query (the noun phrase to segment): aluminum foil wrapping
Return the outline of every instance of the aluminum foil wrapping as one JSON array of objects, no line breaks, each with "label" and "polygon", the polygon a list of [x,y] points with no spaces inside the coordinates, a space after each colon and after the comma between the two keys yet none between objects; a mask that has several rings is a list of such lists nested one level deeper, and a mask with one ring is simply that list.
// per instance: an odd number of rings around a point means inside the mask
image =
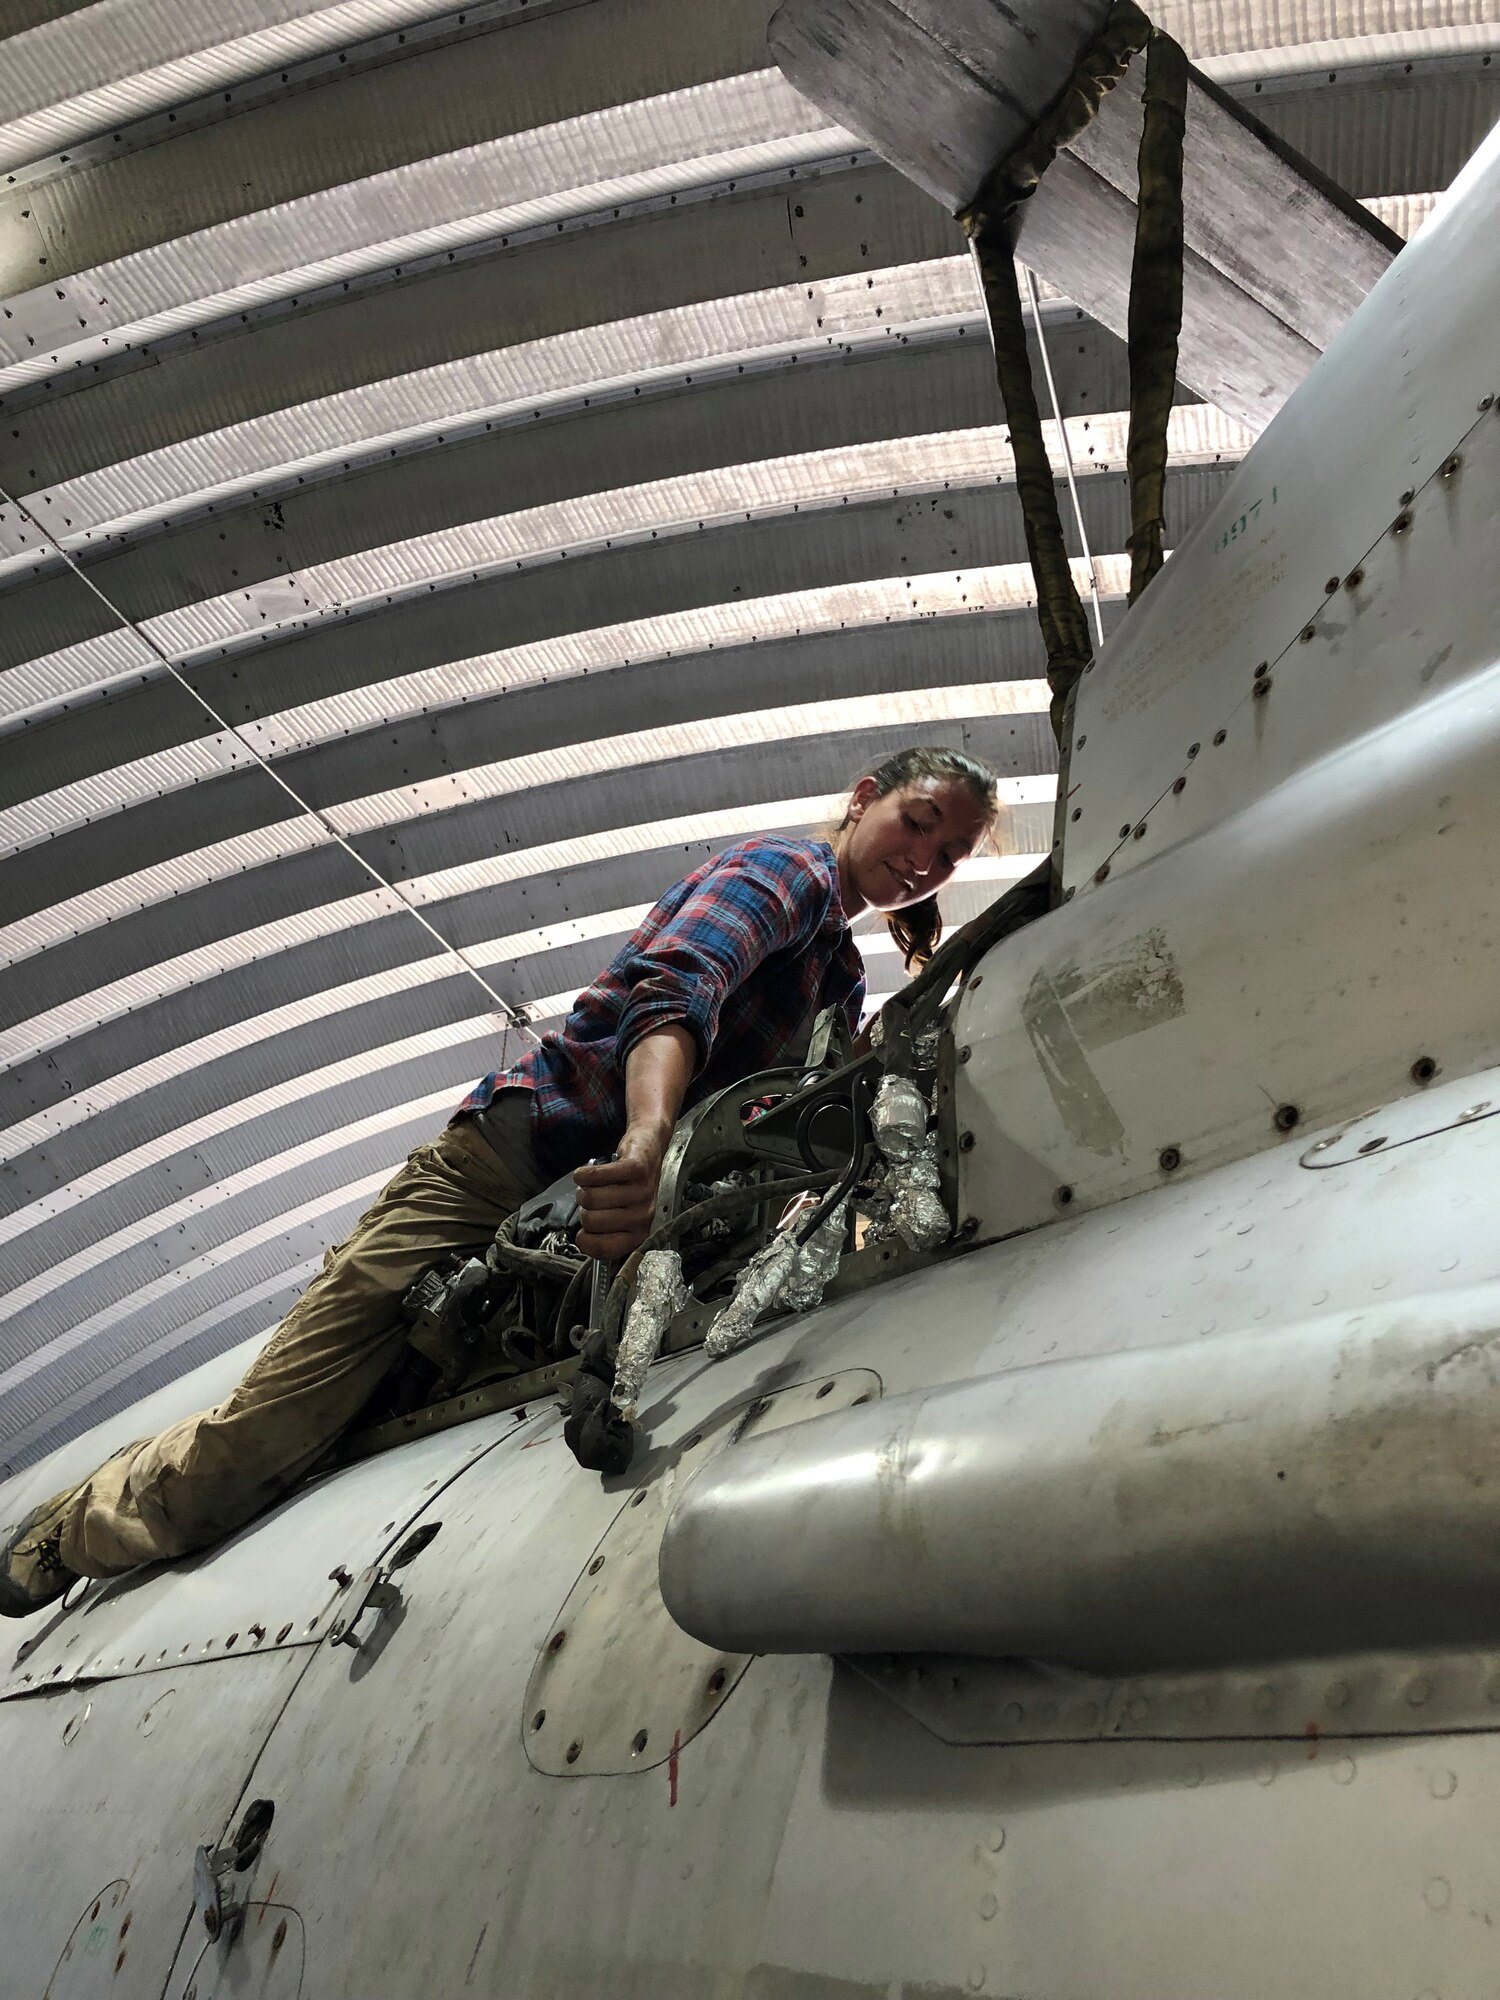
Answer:
[{"label": "aluminum foil wrapping", "polygon": [[625,1417],[634,1418],[649,1368],[656,1357],[665,1332],[675,1314],[690,1301],[691,1295],[683,1280],[680,1256],[673,1250],[648,1251],[641,1259],[635,1290],[618,1349],[611,1400],[618,1411]]},{"label": "aluminum foil wrapping", "polygon": [[825,1289],[837,1272],[844,1245],[848,1205],[846,1200],[839,1203],[803,1246],[798,1248],[783,1281],[777,1302],[784,1310],[808,1311],[820,1302]]},{"label": "aluminum foil wrapping", "polygon": [[910,1078],[887,1074],[881,1079],[870,1115],[871,1129],[880,1152],[887,1161],[898,1162],[911,1156],[920,1148],[926,1136],[929,1114],[928,1101]]},{"label": "aluminum foil wrapping", "polygon": [[736,1349],[747,1340],[756,1322],[773,1308],[796,1254],[793,1232],[788,1229],[749,1259],[740,1275],[734,1293],[710,1327],[704,1341],[705,1352],[712,1358],[720,1358]]},{"label": "aluminum foil wrapping", "polygon": [[882,1078],[871,1113],[871,1129],[886,1163],[883,1185],[871,1207],[872,1221],[865,1240],[879,1240],[895,1233],[914,1250],[930,1249],[950,1235],[951,1220],[941,1197],[936,1137],[928,1132],[929,1109],[926,1099],[911,1079],[888,1075]]},{"label": "aluminum foil wrapping", "polygon": [[804,1311],[816,1306],[837,1270],[843,1250],[848,1201],[839,1203],[803,1246],[795,1242],[795,1223],[747,1262],[734,1293],[709,1330],[704,1345],[708,1356],[718,1359],[744,1344],[758,1321],[774,1310]]},{"label": "aluminum foil wrapping", "polygon": [[951,1219],[941,1196],[936,1135],[927,1135],[913,1154],[889,1166],[886,1189],[892,1196],[888,1218],[896,1233],[914,1250],[931,1249],[950,1235]]}]

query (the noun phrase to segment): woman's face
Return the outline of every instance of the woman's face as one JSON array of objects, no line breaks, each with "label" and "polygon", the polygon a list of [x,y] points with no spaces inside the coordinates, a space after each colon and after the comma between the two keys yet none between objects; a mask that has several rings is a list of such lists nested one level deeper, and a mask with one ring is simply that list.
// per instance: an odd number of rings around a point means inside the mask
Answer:
[{"label": "woman's face", "polygon": [[874,779],[866,777],[856,786],[849,805],[849,821],[839,842],[839,874],[846,916],[852,916],[867,908],[888,912],[904,908],[937,891],[950,880],[959,862],[972,852],[989,827],[989,813],[967,784],[957,779],[923,779],[878,797]]}]

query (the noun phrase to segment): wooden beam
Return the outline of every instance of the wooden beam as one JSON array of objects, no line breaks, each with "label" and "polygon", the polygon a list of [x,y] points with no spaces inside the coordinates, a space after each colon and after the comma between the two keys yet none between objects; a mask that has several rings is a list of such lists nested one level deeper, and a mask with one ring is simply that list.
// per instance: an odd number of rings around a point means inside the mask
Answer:
[{"label": "wooden beam", "polygon": [[[1184,170],[1185,272],[1179,374],[1183,382],[1255,430],[1265,426],[1399,249],[1399,239],[1195,71],[1190,78]],[[968,205],[996,160],[1014,147],[1056,95],[1108,10],[1101,0],[785,0],[770,22],[769,45],[792,82],[952,211]],[[1126,333],[1144,61],[1139,57],[1085,133],[1052,165],[1025,210],[1019,253],[1037,272],[1118,335]]]}]

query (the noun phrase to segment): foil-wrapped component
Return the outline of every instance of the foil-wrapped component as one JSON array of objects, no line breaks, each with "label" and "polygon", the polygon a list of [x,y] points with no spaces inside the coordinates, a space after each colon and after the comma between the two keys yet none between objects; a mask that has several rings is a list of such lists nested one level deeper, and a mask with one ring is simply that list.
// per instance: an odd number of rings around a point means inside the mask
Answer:
[{"label": "foil-wrapped component", "polygon": [[704,1351],[712,1358],[721,1358],[747,1341],[755,1323],[773,1308],[796,1254],[796,1245],[791,1230],[782,1233],[748,1260],[737,1282],[734,1293],[713,1322],[705,1336]]},{"label": "foil-wrapped component", "polygon": [[878,1241],[895,1233],[914,1250],[930,1249],[950,1235],[952,1221],[941,1198],[936,1136],[928,1133],[928,1103],[911,1079],[887,1075],[881,1081],[871,1113],[871,1129],[886,1164],[881,1188],[871,1202],[872,1222],[865,1239]]},{"label": "foil-wrapped component", "polygon": [[795,1242],[795,1224],[785,1230],[746,1263],[734,1293],[709,1330],[704,1343],[706,1354],[718,1359],[745,1343],[757,1322],[775,1310],[806,1311],[817,1305],[838,1268],[843,1248],[847,1219],[847,1200],[839,1203],[803,1246]]},{"label": "foil-wrapped component", "polygon": [[928,1134],[914,1154],[889,1166],[887,1186],[892,1195],[888,1219],[897,1234],[914,1250],[931,1249],[950,1235],[951,1219],[939,1192],[940,1184],[936,1136]]},{"label": "foil-wrapped component", "polygon": [[630,1419],[635,1416],[649,1367],[656,1357],[667,1327],[675,1315],[692,1297],[683,1279],[681,1260],[675,1250],[661,1249],[646,1252],[641,1261],[634,1293],[618,1348],[611,1400],[618,1413]]},{"label": "foil-wrapped component", "polygon": [[781,1308],[793,1311],[809,1310],[820,1302],[824,1291],[837,1272],[844,1246],[847,1220],[846,1200],[837,1204],[805,1244],[799,1247],[783,1282],[777,1302]]},{"label": "foil-wrapped component", "polygon": [[926,1135],[929,1113],[926,1098],[910,1078],[886,1074],[880,1082],[870,1114],[871,1129],[880,1152],[887,1161],[899,1161],[907,1158],[919,1148]]}]

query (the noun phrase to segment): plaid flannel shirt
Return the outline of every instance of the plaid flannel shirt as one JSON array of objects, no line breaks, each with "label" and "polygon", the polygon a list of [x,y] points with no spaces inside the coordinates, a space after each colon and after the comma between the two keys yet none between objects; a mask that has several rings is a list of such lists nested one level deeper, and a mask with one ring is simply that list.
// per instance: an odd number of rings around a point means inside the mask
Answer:
[{"label": "plaid flannel shirt", "polygon": [[558,1176],[592,1157],[608,1157],[625,1130],[625,1060],[642,1037],[670,1023],[687,1027],[697,1046],[697,1060],[684,1107],[761,1069],[800,1059],[817,1010],[839,1003],[856,1029],[865,991],[864,967],[841,904],[835,855],[826,841],[759,837],[732,846],[687,876],[664,895],[596,980],[578,996],[562,1028],[549,1033],[511,1069],[484,1077],[461,1105],[459,1115],[482,1108],[503,1088],[532,1089],[532,1146],[545,1169]]}]

